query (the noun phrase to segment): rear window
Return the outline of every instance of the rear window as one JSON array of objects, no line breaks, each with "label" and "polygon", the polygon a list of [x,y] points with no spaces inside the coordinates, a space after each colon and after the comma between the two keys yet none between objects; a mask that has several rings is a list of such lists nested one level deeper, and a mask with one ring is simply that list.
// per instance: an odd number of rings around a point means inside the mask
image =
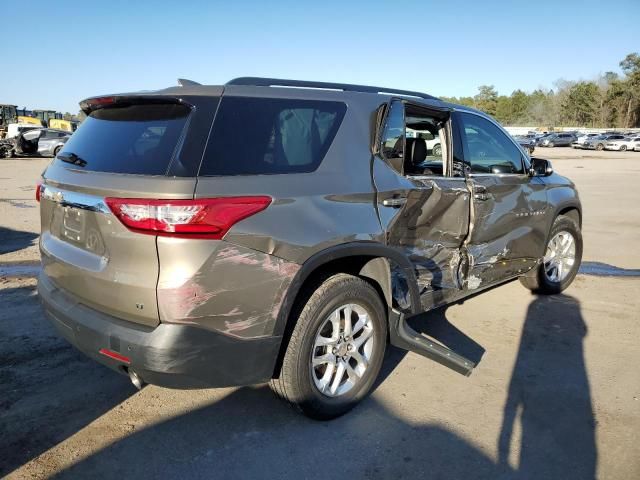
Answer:
[{"label": "rear window", "polygon": [[191,111],[189,107],[177,104],[136,104],[123,106],[103,108],[91,113],[68,141],[58,156],[57,162],[72,159],[73,165],[83,170],[116,173],[151,175],[165,175],[173,157],[176,152],[189,115]]},{"label": "rear window", "polygon": [[337,132],[346,111],[346,105],[340,102],[282,99],[235,97],[223,97],[216,118],[200,172],[204,176],[272,174],[310,172],[317,169],[330,146]]}]

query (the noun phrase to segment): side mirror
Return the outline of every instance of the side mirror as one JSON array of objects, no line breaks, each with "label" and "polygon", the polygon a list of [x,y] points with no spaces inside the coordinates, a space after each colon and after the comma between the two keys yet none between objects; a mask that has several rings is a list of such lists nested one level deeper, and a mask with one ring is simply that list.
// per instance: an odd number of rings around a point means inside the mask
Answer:
[{"label": "side mirror", "polygon": [[531,158],[531,164],[529,172],[530,176],[550,176],[553,172],[553,168],[551,162],[545,159],[537,158]]}]

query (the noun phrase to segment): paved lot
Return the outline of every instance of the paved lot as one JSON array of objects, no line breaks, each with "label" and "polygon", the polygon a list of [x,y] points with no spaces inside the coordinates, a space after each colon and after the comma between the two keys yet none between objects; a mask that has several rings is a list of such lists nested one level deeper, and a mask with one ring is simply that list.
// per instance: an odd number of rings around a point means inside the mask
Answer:
[{"label": "paved lot", "polygon": [[[138,393],[125,378],[88,360],[57,337],[43,317],[34,292],[34,278],[7,276],[7,265],[36,261],[39,224],[32,188],[48,159],[0,160],[0,475],[12,478],[77,477],[224,478],[533,478],[640,478],[640,348],[640,277],[611,277],[580,275],[565,295],[543,298],[530,295],[517,281],[457,305],[422,316],[416,323],[426,332],[482,362],[468,379],[417,355],[389,349],[381,380],[371,397],[347,416],[332,422],[313,422],[298,415],[273,397],[266,386],[210,390],[176,391],[150,386]],[[594,269],[631,273],[640,267],[640,188],[640,152],[586,152],[558,149],[540,149],[536,154],[553,160],[555,169],[577,182],[584,204],[585,261]]]}]

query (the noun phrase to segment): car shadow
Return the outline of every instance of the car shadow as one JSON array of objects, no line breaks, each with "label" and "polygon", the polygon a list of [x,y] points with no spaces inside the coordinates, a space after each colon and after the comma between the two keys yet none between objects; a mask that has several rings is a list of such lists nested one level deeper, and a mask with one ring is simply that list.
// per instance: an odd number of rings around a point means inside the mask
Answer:
[{"label": "car shadow", "polygon": [[127,378],[89,360],[56,334],[53,328],[44,317],[34,286],[32,282],[25,286],[3,288],[0,282],[0,381],[1,389],[0,402],[0,478],[74,434],[136,392]]},{"label": "car shadow", "polygon": [[71,466],[53,478],[137,478],[218,478],[241,479],[274,478],[280,479],[347,478],[385,479],[395,478],[498,478],[512,474],[510,467],[496,464],[485,454],[470,443],[444,428],[437,426],[417,426],[400,419],[379,402],[371,398],[347,415],[329,422],[317,422],[303,417],[275,398],[265,386],[240,388],[221,400],[136,432]]},{"label": "car shadow", "polygon": [[35,244],[39,235],[36,233],[16,230],[0,226],[0,254],[5,254],[21,250]]},{"label": "car shadow", "polygon": [[597,453],[595,439],[595,420],[585,362],[583,341],[587,333],[587,326],[581,314],[580,304],[574,297],[564,295],[536,297],[529,305],[523,328],[519,349],[509,387],[498,444],[499,463],[506,464],[510,456],[515,424],[519,418],[521,432],[520,451],[515,453],[518,458],[518,470],[530,478],[576,478],[583,479],[596,478]]},{"label": "car shadow", "polygon": [[468,359],[478,366],[486,350],[482,346],[451,323],[449,321],[446,314],[449,307],[445,306],[413,317],[408,320],[408,324],[417,332],[428,337],[445,346],[456,353]]}]

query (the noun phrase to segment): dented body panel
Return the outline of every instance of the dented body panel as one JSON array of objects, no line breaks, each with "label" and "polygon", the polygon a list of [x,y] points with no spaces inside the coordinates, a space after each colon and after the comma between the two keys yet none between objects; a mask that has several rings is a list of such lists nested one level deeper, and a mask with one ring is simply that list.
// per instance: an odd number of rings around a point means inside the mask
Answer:
[{"label": "dented body panel", "polygon": [[525,175],[474,175],[469,178],[470,187],[474,192],[472,206],[470,233],[466,246],[469,258],[469,273],[467,279],[467,288],[474,291],[483,283],[493,283],[526,272],[537,264],[538,259],[542,256],[548,230],[548,217],[553,216],[553,210],[548,206],[545,185],[542,179]]},{"label": "dented body panel", "polygon": [[168,323],[197,325],[202,328],[241,339],[256,339],[275,335],[276,322],[285,294],[300,266],[271,255],[221,241],[179,239],[159,237],[158,242],[158,252],[160,267],[157,292],[160,321]]}]

